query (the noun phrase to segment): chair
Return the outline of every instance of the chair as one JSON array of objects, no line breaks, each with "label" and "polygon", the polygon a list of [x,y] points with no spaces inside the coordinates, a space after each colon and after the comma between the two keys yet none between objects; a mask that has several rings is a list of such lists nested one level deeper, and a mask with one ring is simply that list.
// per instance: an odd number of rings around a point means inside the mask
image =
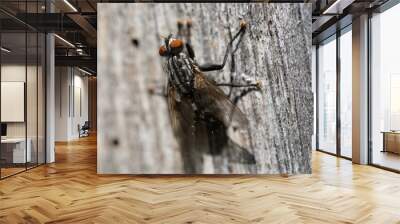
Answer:
[{"label": "chair", "polygon": [[85,121],[85,122],[80,128],[80,125],[78,125],[79,133],[79,138],[83,137],[87,137],[89,135],[89,131],[90,127],[89,121]]}]

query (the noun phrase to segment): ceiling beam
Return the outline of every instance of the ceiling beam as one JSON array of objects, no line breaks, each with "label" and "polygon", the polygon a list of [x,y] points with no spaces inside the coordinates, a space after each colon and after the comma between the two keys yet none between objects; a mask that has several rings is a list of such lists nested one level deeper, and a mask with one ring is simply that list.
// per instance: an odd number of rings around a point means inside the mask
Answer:
[{"label": "ceiling beam", "polygon": [[324,11],[323,9],[323,14],[342,14],[344,10],[345,9],[355,1],[356,0],[337,0],[330,4]]},{"label": "ceiling beam", "polygon": [[72,14],[68,14],[67,16],[79,26],[80,26],[82,30],[86,33],[89,38],[85,38],[87,39],[85,41],[91,46],[96,46],[97,44],[97,29],[91,25],[87,19],[85,17],[80,14],[76,13]]},{"label": "ceiling beam", "polygon": [[55,56],[55,65],[58,66],[76,66],[87,67],[95,71],[97,67],[97,61],[95,57],[87,56]]},{"label": "ceiling beam", "polygon": [[333,18],[335,17],[333,16],[320,16],[316,21],[312,23],[312,32],[314,33],[321,29],[321,28]]},{"label": "ceiling beam", "polygon": [[15,17],[32,27],[43,32],[53,32],[74,31],[80,31],[83,29],[67,16],[69,14],[53,13],[18,13]]}]

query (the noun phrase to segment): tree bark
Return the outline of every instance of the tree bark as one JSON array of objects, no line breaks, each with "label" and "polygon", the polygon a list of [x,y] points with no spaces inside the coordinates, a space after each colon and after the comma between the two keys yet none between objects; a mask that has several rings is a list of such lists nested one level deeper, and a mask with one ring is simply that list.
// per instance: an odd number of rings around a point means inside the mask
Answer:
[{"label": "tree bark", "polygon": [[[243,156],[233,153],[229,144],[218,156],[207,153],[201,154],[203,166],[197,173],[246,173],[269,174],[286,173],[291,174],[311,172],[311,138],[313,131],[313,96],[311,86],[311,4],[272,4],[258,3],[218,4],[190,4],[99,4],[98,29],[99,34],[98,51],[98,127],[98,172],[103,173],[188,173],[183,164],[182,149],[172,131],[165,98],[148,93],[148,88],[166,83],[167,75],[162,68],[162,60],[158,53],[158,49],[163,43],[160,35],[177,34],[177,19],[192,19],[192,42],[198,63],[221,63],[231,35],[238,31],[240,18],[249,23],[243,40],[233,58],[229,57],[228,62],[223,71],[206,73],[207,77],[218,82],[229,82],[231,75],[235,77],[249,77],[253,80],[260,80],[262,84],[262,91],[253,91],[241,98],[237,106],[244,112],[249,121],[249,138],[255,164],[236,162]],[[228,94],[229,88],[221,87]],[[238,90],[233,90],[233,94],[239,94]]]}]

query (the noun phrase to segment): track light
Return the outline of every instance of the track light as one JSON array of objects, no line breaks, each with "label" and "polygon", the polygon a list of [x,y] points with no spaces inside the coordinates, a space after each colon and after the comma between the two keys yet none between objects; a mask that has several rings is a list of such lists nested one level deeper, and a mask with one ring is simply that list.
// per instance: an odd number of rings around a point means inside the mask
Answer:
[{"label": "track light", "polygon": [[337,6],[338,3],[339,5],[340,0],[337,0],[332,4],[325,10],[324,11],[322,14],[326,14],[331,13],[329,12]]},{"label": "track light", "polygon": [[60,36],[56,34],[53,35],[58,38],[58,39],[62,41],[66,44],[73,48],[75,48],[75,45],[65,39]]},{"label": "track light", "polygon": [[78,71],[79,70],[84,73],[90,76],[91,76],[93,75],[89,72],[85,70],[78,67]]},{"label": "track light", "polygon": [[12,51],[4,47],[1,47],[1,49],[0,47],[1,51],[3,51],[7,53],[10,53]]},{"label": "track light", "polygon": [[356,0],[337,0],[326,9],[324,11],[322,14],[326,15],[327,14],[342,14],[344,9],[346,8],[354,2]]},{"label": "track light", "polygon": [[64,0],[64,3],[68,5],[74,12],[78,12],[78,11],[68,0]]}]

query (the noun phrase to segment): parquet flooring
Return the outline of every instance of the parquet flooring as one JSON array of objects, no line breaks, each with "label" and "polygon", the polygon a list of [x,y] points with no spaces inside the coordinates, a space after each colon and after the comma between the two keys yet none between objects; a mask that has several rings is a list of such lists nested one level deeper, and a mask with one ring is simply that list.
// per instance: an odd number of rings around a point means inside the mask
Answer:
[{"label": "parquet flooring", "polygon": [[10,167],[4,168],[5,167],[1,168],[1,173],[2,177],[6,177],[20,172],[25,171],[25,167],[21,168],[23,167],[19,168],[13,168],[15,167],[9,168]]},{"label": "parquet flooring", "polygon": [[350,161],[317,152],[313,155],[313,174],[286,177],[278,176],[142,176],[96,175],[96,137],[91,137],[66,144],[56,144],[56,163],[40,167],[4,180],[0,181],[0,223],[180,223],[374,223],[400,223],[400,175],[368,166],[352,165]]}]

